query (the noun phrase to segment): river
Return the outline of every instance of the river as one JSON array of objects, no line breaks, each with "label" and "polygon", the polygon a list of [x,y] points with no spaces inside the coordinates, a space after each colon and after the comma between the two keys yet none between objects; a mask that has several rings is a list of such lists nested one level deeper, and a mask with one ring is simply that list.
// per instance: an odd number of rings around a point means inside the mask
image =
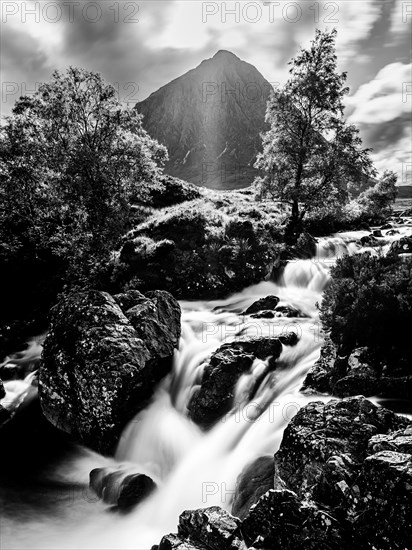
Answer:
[{"label": "river", "polygon": [[[284,428],[299,408],[314,398],[299,392],[306,374],[318,357],[322,343],[317,306],[329,281],[329,271],[338,256],[363,251],[358,239],[370,233],[361,231],[344,233],[319,240],[316,257],[310,260],[290,261],[276,280],[262,282],[222,300],[182,302],[182,338],[175,354],[172,373],[161,382],[150,405],[125,427],[114,458],[104,457],[83,447],[47,441],[47,451],[51,458],[43,465],[39,459],[35,436],[26,447],[24,430],[19,442],[24,459],[18,468],[11,468],[2,492],[0,548],[77,549],[148,549],[159,542],[163,534],[175,531],[179,515],[183,510],[218,505],[230,510],[237,477],[244,467],[258,456],[275,453],[280,444]],[[205,361],[222,343],[244,338],[284,334],[292,331],[299,335],[297,346],[285,346],[278,361],[281,366],[263,378],[251,402],[248,389],[259,379],[265,364],[257,360],[238,382],[231,412],[204,434],[186,415],[187,405],[193,392],[200,383]],[[146,473],[158,483],[158,489],[130,513],[124,515],[114,512],[88,489],[89,471],[100,466],[116,467],[122,463],[131,471]],[[295,307],[304,317],[293,318],[253,319],[241,313],[256,300],[273,294],[280,298],[280,304]],[[5,382],[7,396],[3,401],[11,409],[29,407],[31,400],[36,400],[36,389],[32,384],[34,375],[30,374],[25,380]],[[33,339],[25,352],[8,358],[8,362],[37,360],[41,352],[41,341]],[[393,239],[412,233],[412,222],[397,227],[400,233],[395,236],[383,236],[379,247],[368,249],[374,254],[386,252]],[[2,452],[7,453],[8,449],[2,442]],[[327,395],[318,398],[327,401]]]}]

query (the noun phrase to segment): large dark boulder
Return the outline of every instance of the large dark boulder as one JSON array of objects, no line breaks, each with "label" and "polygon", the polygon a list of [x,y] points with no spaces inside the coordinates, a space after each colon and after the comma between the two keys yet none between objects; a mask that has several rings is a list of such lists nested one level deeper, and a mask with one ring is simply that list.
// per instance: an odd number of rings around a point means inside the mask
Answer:
[{"label": "large dark boulder", "polygon": [[120,467],[116,469],[104,468],[99,468],[95,469],[90,472],[90,486],[98,496],[105,502],[116,507],[120,510],[128,510],[134,507],[153,492],[156,487],[155,482],[147,475],[130,471]]},{"label": "large dark boulder", "polygon": [[269,358],[267,370],[276,368],[276,359],[280,356],[282,349],[281,338],[261,338],[248,341],[238,341],[222,345],[217,351],[213,353],[205,367],[200,387],[193,395],[188,406],[189,417],[199,425],[205,428],[209,427],[220,419],[233,408],[233,400],[236,385],[241,375],[249,371],[255,359],[265,360]]},{"label": "large dark boulder", "polygon": [[112,452],[124,426],[145,405],[152,394],[156,385],[171,369],[173,350],[177,346],[180,335],[180,307],[174,298],[165,291],[154,291],[145,296],[135,290],[113,297],[106,293],[97,291],[75,292],[65,297],[51,310],[50,331],[45,341],[39,377],[39,393],[43,413],[50,422],[60,429],[70,434],[83,443],[101,452]]}]

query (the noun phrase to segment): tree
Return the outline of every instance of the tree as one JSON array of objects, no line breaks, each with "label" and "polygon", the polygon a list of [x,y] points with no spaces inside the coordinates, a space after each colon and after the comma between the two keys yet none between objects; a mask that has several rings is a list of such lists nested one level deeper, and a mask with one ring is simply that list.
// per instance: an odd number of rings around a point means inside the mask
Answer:
[{"label": "tree", "polygon": [[124,109],[117,100],[115,88],[105,83],[99,74],[76,68],[69,68],[65,76],[55,71],[50,83],[43,83],[32,97],[20,97],[1,132],[0,151],[1,158],[0,187],[2,205],[0,214],[3,225],[2,242],[29,241],[31,246],[51,247],[57,252],[73,257],[80,255],[83,259],[90,254],[95,258],[107,255],[119,240],[129,221],[132,199],[143,195],[150,184],[155,182],[161,165],[166,158],[166,150],[148,135],[142,127],[141,117],[135,109]]},{"label": "tree", "polygon": [[322,32],[318,30],[309,50],[303,49],[290,63],[290,77],[282,88],[274,90],[268,103],[266,119],[271,128],[263,135],[263,152],[258,155],[255,167],[263,172],[255,181],[260,194],[266,194],[291,205],[290,233],[295,240],[305,215],[313,207],[327,201],[332,207],[347,201],[349,187],[360,183],[360,179],[371,177],[375,172],[369,157],[369,149],[363,149],[357,128],[343,120],[343,99],[350,91],[345,85],[346,73],[337,73],[335,47],[336,30]]},{"label": "tree", "polygon": [[144,196],[150,186],[155,186],[163,163],[167,157],[166,149],[151,138],[142,127],[142,118],[135,109],[123,108],[117,99],[114,87],[105,83],[99,74],[76,68],[69,68],[64,75],[55,71],[49,83],[43,83],[33,96],[20,98],[0,131],[0,257],[3,266],[2,275],[7,279],[3,287],[2,314],[3,320],[9,314],[19,317],[19,309],[34,310],[38,306],[46,309],[63,284],[91,284],[97,266],[104,265],[130,223],[132,202]]},{"label": "tree", "polygon": [[393,171],[386,170],[378,181],[374,186],[367,189],[359,195],[357,201],[364,212],[365,221],[372,223],[379,223],[383,221],[392,214],[392,206],[397,196],[398,191],[396,186],[397,176]]}]

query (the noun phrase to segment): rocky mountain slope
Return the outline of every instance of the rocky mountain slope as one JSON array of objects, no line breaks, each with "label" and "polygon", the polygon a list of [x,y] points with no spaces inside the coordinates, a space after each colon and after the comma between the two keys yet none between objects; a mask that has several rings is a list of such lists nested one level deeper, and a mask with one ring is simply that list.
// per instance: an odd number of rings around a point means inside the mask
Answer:
[{"label": "rocky mountain slope", "polygon": [[266,129],[264,118],[271,86],[254,66],[241,60],[231,52],[220,50],[210,59],[205,60],[197,67],[164,86],[135,106],[144,116],[143,125],[152,136],[168,147],[169,159],[165,172],[194,183],[217,189],[228,189],[244,187],[252,182],[256,172],[253,166],[256,155],[261,146],[260,133]]}]

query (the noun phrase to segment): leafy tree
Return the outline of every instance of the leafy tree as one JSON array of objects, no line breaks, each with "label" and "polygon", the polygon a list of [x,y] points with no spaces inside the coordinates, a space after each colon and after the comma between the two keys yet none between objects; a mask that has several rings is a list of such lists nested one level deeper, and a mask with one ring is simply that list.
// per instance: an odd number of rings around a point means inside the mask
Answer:
[{"label": "leafy tree", "polygon": [[363,148],[357,129],[345,121],[343,115],[343,99],[350,90],[344,86],[346,73],[337,73],[335,47],[336,30],[322,32],[318,30],[309,50],[303,49],[290,63],[290,77],[284,87],[274,90],[268,103],[266,118],[271,127],[263,136],[263,152],[258,156],[255,166],[263,172],[255,182],[261,194],[268,194],[291,205],[291,236],[296,240],[305,214],[318,205],[327,202],[332,208],[347,201],[349,187],[374,173],[368,150]]},{"label": "leafy tree", "polygon": [[367,189],[359,195],[357,200],[364,213],[365,220],[371,223],[378,223],[386,219],[392,212],[392,206],[396,198],[398,191],[396,186],[397,176],[394,172],[386,170],[382,176],[374,186]]},{"label": "leafy tree", "polygon": [[[4,267],[2,275],[6,277],[5,298],[12,315],[18,315],[15,298],[19,294],[21,307],[28,309],[50,292],[51,297],[66,282],[84,284],[90,281],[97,266],[105,263],[130,222],[132,202],[145,197],[150,186],[155,186],[167,154],[166,149],[151,138],[142,127],[142,118],[135,109],[123,108],[117,99],[114,87],[105,83],[100,74],[70,67],[64,75],[55,71],[49,83],[43,83],[33,96],[19,98],[0,132],[0,258]],[[3,319],[6,314],[3,301]],[[24,305],[24,297],[29,299]]]}]

